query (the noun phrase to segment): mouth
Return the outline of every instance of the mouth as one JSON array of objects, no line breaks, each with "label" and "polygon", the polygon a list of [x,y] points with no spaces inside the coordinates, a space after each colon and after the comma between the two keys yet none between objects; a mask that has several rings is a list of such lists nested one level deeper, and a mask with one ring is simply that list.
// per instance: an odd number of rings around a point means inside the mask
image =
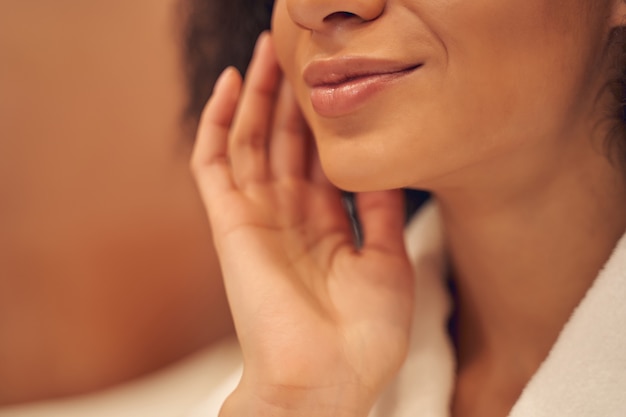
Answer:
[{"label": "mouth", "polygon": [[373,66],[352,60],[349,60],[338,63],[326,63],[312,64],[307,67],[303,74],[304,81],[310,88],[329,87],[337,87],[344,84],[368,78],[398,75],[412,71],[420,67],[423,64],[411,64],[407,65],[397,64],[388,64],[386,65],[381,62],[377,63],[378,68],[367,68]]},{"label": "mouth", "polygon": [[393,84],[397,81],[413,73],[421,67],[423,63],[410,63],[349,57],[340,59],[319,61],[314,61],[306,67],[303,73],[303,80],[310,89],[310,97],[313,108],[321,117],[339,117],[353,112],[364,104],[378,92]]}]

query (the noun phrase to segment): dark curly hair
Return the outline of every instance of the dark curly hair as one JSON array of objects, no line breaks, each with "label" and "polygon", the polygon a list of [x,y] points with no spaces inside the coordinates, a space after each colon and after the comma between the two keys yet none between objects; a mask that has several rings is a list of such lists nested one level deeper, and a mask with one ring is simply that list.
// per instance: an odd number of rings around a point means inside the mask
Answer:
[{"label": "dark curly hair", "polygon": [[626,27],[621,26],[613,29],[609,42],[609,53],[613,61],[612,66],[613,72],[611,77],[606,86],[606,90],[612,94],[614,104],[608,110],[607,118],[611,124],[611,128],[607,137],[606,144],[607,155],[613,158],[615,162],[620,163],[626,173]]},{"label": "dark curly hair", "polygon": [[195,130],[201,112],[212,91],[213,85],[220,73],[228,66],[235,66],[243,75],[251,57],[256,39],[262,31],[269,29],[274,0],[229,0],[225,1],[203,0],[181,0],[180,7],[183,22],[182,33],[183,55],[186,87],[188,100],[185,112],[185,120],[191,124],[191,129]]}]

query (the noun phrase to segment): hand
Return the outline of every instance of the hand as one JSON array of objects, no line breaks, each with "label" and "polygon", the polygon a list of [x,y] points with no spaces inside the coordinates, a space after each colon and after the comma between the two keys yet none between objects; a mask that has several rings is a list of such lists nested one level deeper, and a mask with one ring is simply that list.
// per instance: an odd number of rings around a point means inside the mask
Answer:
[{"label": "hand", "polygon": [[398,369],[406,355],[413,298],[412,271],[403,245],[403,197],[399,190],[365,193],[356,196],[364,234],[363,246],[356,249],[339,192],[324,176],[309,131],[289,86],[282,80],[269,33],[260,37],[244,86],[237,71],[229,68],[223,73],[203,113],[192,161],[192,167],[207,210],[244,359],[244,375],[238,388],[221,413],[247,413],[255,407],[271,410],[271,415],[366,415],[384,385]]}]

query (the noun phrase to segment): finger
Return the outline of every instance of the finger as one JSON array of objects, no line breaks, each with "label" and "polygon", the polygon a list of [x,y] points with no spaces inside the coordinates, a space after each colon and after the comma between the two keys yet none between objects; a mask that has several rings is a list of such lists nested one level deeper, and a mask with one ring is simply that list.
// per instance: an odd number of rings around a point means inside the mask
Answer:
[{"label": "finger", "polygon": [[303,178],[307,171],[307,163],[306,156],[310,132],[291,88],[287,81],[283,80],[281,84],[272,131],[273,138],[270,144],[270,164],[272,173],[276,177],[282,177]]},{"label": "finger", "polygon": [[206,204],[214,199],[214,194],[223,192],[235,188],[228,159],[228,137],[232,121],[236,110],[241,88],[241,77],[236,69],[229,67],[222,73],[215,85],[213,93],[203,111],[200,121],[195,144],[191,159],[191,167],[199,187],[201,195]]},{"label": "finger", "polygon": [[404,196],[401,190],[388,190],[381,191],[358,193],[356,199],[358,213],[361,223],[363,234],[363,250],[373,249],[389,253],[404,251],[404,237],[403,233],[404,225]]},{"label": "finger", "polygon": [[234,179],[239,186],[243,186],[249,182],[262,181],[267,178],[269,168],[267,161],[268,133],[275,104],[277,91],[281,73],[277,63],[271,39],[268,33],[263,33],[258,39],[254,54],[247,74],[240,103],[236,112],[230,139],[229,149]]}]

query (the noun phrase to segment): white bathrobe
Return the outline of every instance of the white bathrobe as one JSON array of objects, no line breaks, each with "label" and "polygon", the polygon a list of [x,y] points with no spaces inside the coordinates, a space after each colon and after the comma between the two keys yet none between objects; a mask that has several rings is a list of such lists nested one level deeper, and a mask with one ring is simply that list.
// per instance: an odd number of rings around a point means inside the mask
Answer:
[{"label": "white bathrobe", "polygon": [[[617,245],[612,255],[590,289],[565,326],[547,358],[530,381],[510,413],[510,417],[626,417],[626,235]],[[406,232],[407,248],[415,268],[416,284],[416,301],[409,354],[399,374],[379,399],[370,417],[449,417],[455,370],[454,354],[447,330],[447,323],[451,308],[451,301],[444,282],[444,257],[441,227],[436,206],[431,204],[425,207],[410,224]],[[212,417],[217,415],[221,402],[236,385],[241,373],[240,366],[224,382],[190,417]]]}]

